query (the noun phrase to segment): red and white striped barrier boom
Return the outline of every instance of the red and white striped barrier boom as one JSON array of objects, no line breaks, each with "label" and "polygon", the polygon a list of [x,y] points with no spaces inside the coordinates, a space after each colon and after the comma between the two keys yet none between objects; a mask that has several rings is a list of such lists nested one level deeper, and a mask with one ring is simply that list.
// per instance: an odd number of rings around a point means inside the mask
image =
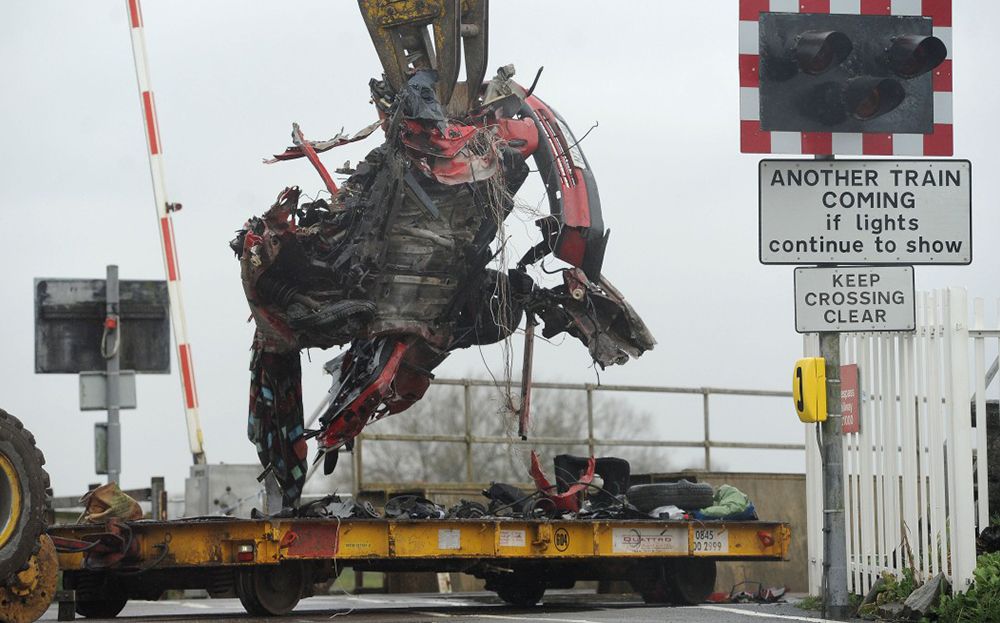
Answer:
[{"label": "red and white striped barrier boom", "polygon": [[177,346],[177,355],[180,362],[180,375],[190,449],[196,464],[205,463],[205,458],[191,351],[184,312],[177,253],[172,222],[172,207],[167,200],[161,141],[158,126],[147,58],[141,10],[139,0],[126,0],[135,66],[145,128],[153,188],[168,284],[171,321]]}]

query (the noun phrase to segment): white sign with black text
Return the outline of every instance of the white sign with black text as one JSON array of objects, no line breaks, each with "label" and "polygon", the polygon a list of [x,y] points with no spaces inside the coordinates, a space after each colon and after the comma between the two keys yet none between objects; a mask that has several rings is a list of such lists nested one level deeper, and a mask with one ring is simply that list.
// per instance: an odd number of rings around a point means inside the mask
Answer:
[{"label": "white sign with black text", "polygon": [[881,266],[877,267],[855,267],[829,268],[795,268],[795,309],[796,331],[800,333],[823,332],[902,331],[914,330],[915,325],[914,273],[912,267]]},{"label": "white sign with black text", "polygon": [[762,264],[970,264],[972,260],[971,236],[971,163],[966,160],[823,160],[762,160],[759,167],[759,257]]}]

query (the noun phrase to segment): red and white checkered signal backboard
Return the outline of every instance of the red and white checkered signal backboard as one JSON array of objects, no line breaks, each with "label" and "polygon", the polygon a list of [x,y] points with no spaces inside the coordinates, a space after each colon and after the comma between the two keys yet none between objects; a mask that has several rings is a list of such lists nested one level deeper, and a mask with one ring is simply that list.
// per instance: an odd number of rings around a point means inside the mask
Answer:
[{"label": "red and white checkered signal backboard", "polygon": [[[952,0],[740,0],[739,13],[740,139],[742,153],[875,155],[896,156],[953,156],[952,53]],[[933,35],[944,42],[948,51],[947,59],[933,70],[933,132],[925,134],[765,131],[761,129],[759,77],[760,63],[759,32],[759,16],[761,12],[860,15],[900,15],[929,17],[933,24]]]}]

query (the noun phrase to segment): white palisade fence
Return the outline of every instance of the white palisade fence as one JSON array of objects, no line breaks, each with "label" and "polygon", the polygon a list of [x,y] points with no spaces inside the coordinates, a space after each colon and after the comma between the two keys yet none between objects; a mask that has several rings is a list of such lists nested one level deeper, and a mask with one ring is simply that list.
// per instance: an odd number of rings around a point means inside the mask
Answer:
[{"label": "white palisade fence", "polygon": [[[975,300],[971,328],[965,288],[951,288],[946,291],[917,293],[917,327],[914,332],[841,334],[841,364],[858,364],[860,397],[860,432],[844,435],[845,497],[849,590],[864,595],[884,571],[899,575],[911,567],[919,581],[943,572],[958,592],[966,590],[976,564],[975,541],[978,530],[989,525],[986,435],[987,390],[995,401],[1000,395],[999,383],[991,383],[998,367],[994,357],[1000,343],[1000,325],[996,321],[986,330],[983,299]],[[810,587],[814,594],[821,594],[823,555],[823,516],[822,465],[816,438],[816,425],[806,425],[808,538]],[[817,335],[805,336],[805,356],[820,356]],[[973,402],[978,426],[974,429],[972,419]]]}]

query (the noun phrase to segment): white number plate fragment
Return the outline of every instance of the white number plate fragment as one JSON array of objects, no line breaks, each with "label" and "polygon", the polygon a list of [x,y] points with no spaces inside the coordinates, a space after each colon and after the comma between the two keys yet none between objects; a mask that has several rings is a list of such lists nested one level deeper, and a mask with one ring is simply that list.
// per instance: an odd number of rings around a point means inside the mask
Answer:
[{"label": "white number plate fragment", "polygon": [[721,527],[694,527],[693,553],[698,554],[722,554],[729,553],[729,539],[728,530]]}]

